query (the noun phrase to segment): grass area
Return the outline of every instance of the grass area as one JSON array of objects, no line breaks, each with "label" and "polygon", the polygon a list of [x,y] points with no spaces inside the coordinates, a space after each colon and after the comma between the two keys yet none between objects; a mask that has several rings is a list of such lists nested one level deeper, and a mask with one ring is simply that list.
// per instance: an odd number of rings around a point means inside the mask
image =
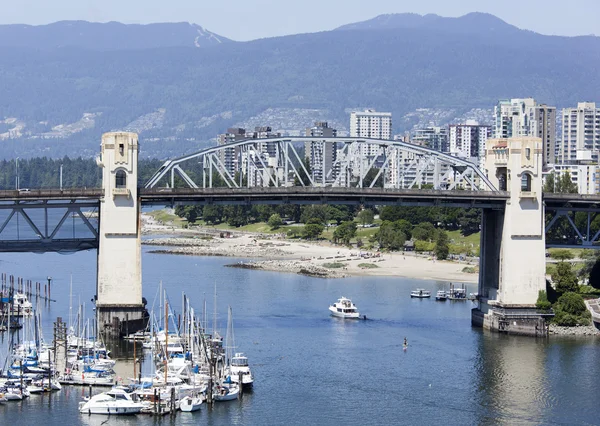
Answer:
[{"label": "grass area", "polygon": [[454,231],[447,231],[450,242],[449,246],[451,254],[458,254],[471,253],[476,256],[480,255],[479,254],[480,238],[480,233],[475,233],[465,237],[466,236],[461,235],[460,230]]},{"label": "grass area", "polygon": [[463,273],[470,273],[474,274],[478,272],[478,268],[476,267],[464,267],[462,270]]},{"label": "grass area", "polygon": [[186,225],[187,221],[179,217],[174,214],[169,214],[166,210],[162,209],[161,210],[157,210],[146,213],[160,223],[166,225],[170,225],[178,227],[182,227]]},{"label": "grass area", "polygon": [[357,265],[359,266],[357,267],[368,269],[372,269],[379,268],[379,266],[375,264],[371,263],[361,263]]},{"label": "grass area", "polygon": [[[585,254],[584,254],[584,250],[580,249],[560,248],[551,248],[547,250],[550,255],[550,257],[554,259],[557,254],[561,253],[566,252],[570,253],[573,259],[581,258],[587,255]],[[585,251],[589,251],[590,250],[585,250]]]},{"label": "grass area", "polygon": [[332,262],[334,263],[324,263],[322,266],[326,268],[333,269],[337,269],[346,266],[344,263],[336,262]]}]

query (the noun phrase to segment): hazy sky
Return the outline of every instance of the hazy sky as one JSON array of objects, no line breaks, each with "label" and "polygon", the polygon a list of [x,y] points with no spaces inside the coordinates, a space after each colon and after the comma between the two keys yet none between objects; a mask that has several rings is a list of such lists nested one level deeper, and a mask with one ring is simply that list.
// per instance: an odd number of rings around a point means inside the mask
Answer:
[{"label": "hazy sky", "polygon": [[0,23],[44,24],[60,20],[117,21],[128,23],[173,22],[185,21],[199,24],[212,31],[235,40],[244,40],[281,35],[328,30],[344,24],[372,18],[380,14],[410,12],[422,14],[435,13],[444,16],[458,16],[475,11],[491,13],[516,26],[545,34],[568,35],[600,34],[600,0],[385,0],[0,0]]}]

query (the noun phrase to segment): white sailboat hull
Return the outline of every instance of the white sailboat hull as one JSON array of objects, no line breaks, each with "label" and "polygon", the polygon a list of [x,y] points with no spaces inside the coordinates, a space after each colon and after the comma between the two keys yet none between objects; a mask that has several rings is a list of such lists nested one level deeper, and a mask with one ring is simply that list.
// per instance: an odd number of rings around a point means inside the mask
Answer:
[{"label": "white sailboat hull", "polygon": [[200,410],[202,403],[202,399],[200,398],[184,397],[186,398],[181,399],[179,407],[182,412],[192,412]]}]

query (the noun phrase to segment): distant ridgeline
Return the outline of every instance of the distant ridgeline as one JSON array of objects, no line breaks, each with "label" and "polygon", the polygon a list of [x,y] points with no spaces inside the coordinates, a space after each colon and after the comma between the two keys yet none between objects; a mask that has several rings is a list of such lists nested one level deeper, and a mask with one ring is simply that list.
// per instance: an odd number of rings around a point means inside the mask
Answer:
[{"label": "distant ridgeline", "polygon": [[[243,43],[232,41],[190,24],[136,25],[78,23],[59,23],[42,26],[0,26],[0,158],[73,155],[92,156],[97,152],[101,133],[115,129],[137,131],[144,142],[142,156],[168,158],[196,150],[229,127],[251,122],[252,117],[266,117],[259,125],[274,126],[274,130],[303,130],[317,118],[316,113],[299,116],[298,111],[323,111],[318,119],[348,123],[347,109],[363,106],[393,113],[395,132],[406,130],[403,116],[420,108],[454,109],[491,108],[499,99],[530,96],[548,105],[573,106],[580,100],[600,100],[600,79],[593,77],[600,66],[600,38],[547,36],[519,29],[487,14],[471,14],[458,18],[401,14],[384,16],[331,31],[261,39]],[[276,114],[260,115],[271,109],[288,112],[285,120]]]}]

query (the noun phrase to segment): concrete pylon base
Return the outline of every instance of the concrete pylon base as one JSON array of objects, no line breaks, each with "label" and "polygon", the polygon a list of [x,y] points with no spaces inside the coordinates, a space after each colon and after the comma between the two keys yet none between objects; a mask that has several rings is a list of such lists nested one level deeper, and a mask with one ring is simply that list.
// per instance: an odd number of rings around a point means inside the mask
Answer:
[{"label": "concrete pylon base", "polygon": [[507,308],[505,307],[495,306],[482,309],[476,307],[472,311],[472,326],[477,327],[481,327],[492,331],[515,335],[520,335],[536,337],[544,337],[548,336],[548,327],[547,318],[552,316],[552,314],[541,313],[533,307]]},{"label": "concrete pylon base", "polygon": [[101,306],[97,307],[98,332],[106,338],[119,338],[144,329],[148,326],[149,314],[143,305],[135,305],[133,306]]}]

